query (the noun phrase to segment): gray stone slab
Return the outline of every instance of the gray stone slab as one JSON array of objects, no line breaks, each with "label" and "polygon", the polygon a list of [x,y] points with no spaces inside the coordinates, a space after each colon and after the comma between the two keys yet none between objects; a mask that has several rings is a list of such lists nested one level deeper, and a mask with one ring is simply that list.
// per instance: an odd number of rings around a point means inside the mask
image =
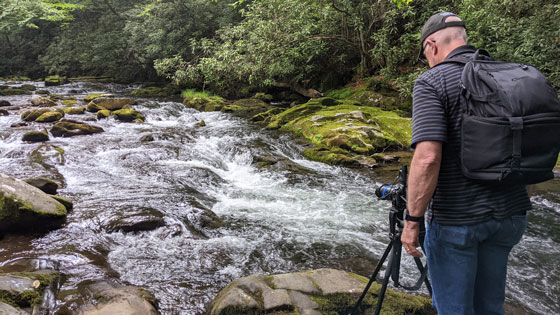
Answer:
[{"label": "gray stone slab", "polygon": [[273,283],[276,289],[284,289],[300,291],[306,293],[315,294],[320,292],[310,279],[310,274],[301,272],[302,273],[282,274],[273,276]]},{"label": "gray stone slab", "polygon": [[0,275],[0,291],[4,291],[13,292],[17,294],[21,294],[25,291],[33,291],[35,288],[33,284],[35,280],[29,278],[16,276],[6,275]]},{"label": "gray stone slab", "polygon": [[0,302],[0,315],[29,315],[29,314],[21,310],[17,309],[12,306],[5,303]]},{"label": "gray stone slab", "polygon": [[338,270],[330,269],[319,269],[310,274],[311,279],[317,284],[324,295],[334,294],[339,293],[361,293],[366,286],[356,279],[350,276],[347,272]]},{"label": "gray stone slab", "polygon": [[315,310],[319,308],[318,304],[310,299],[311,298],[307,295],[297,291],[290,291],[289,294],[290,297],[293,305],[294,305],[298,308],[301,313],[304,313],[304,311],[311,310]]},{"label": "gray stone slab", "polygon": [[253,310],[257,310],[259,306],[255,299],[240,288],[232,286],[227,288],[225,292],[221,293],[218,299],[214,301],[211,312],[212,315],[217,315],[222,314],[223,311],[229,307],[238,309]]},{"label": "gray stone slab", "polygon": [[234,280],[234,284],[239,287],[240,287],[254,295],[258,295],[262,292],[272,290],[268,284],[265,276],[259,274],[257,275],[253,275],[246,277]]},{"label": "gray stone slab", "polygon": [[263,305],[265,311],[278,310],[293,310],[294,308],[292,304],[292,301],[289,295],[287,290],[283,289],[272,290],[264,291],[262,295],[263,299]]}]

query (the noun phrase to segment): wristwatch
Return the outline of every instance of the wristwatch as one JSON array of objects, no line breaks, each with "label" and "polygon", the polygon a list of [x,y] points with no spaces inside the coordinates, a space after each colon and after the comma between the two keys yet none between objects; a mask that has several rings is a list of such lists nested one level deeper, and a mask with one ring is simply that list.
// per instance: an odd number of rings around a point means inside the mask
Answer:
[{"label": "wristwatch", "polygon": [[424,216],[413,216],[409,215],[408,210],[405,214],[405,220],[415,222],[420,222],[423,218],[424,220]]}]

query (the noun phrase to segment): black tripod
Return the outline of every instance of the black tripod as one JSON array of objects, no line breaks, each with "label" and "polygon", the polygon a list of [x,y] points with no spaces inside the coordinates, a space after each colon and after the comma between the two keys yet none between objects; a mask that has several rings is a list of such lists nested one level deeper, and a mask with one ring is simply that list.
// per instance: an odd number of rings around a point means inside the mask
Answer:
[{"label": "black tripod", "polygon": [[[392,207],[389,215],[390,231],[390,242],[375,269],[371,277],[362,294],[356,304],[351,310],[350,314],[355,315],[360,314],[359,308],[369,289],[372,284],[376,279],[378,274],[388,256],[389,259],[380,291],[376,308],[375,315],[379,315],[382,305],[389,280],[392,279],[395,287],[401,287],[407,290],[414,291],[419,289],[424,281],[431,296],[432,290],[427,275],[428,267],[424,266],[419,258],[413,257],[416,265],[421,274],[414,286],[404,286],[399,283],[400,265],[402,248],[401,237],[402,230],[404,226],[403,216],[406,209],[406,185],[407,169],[404,165],[399,172],[399,176],[400,184],[390,186],[385,184],[376,190],[376,194],[381,200],[392,200]],[[424,221],[420,221],[420,228],[419,243],[423,244],[425,233]],[[425,252],[423,245],[421,245],[424,252]]]}]

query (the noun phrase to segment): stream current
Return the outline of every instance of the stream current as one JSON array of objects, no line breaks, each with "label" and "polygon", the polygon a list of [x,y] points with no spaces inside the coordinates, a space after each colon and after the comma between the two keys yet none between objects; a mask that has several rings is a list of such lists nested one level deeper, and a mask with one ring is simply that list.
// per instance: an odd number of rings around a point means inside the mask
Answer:
[{"label": "stream current", "polygon": [[[161,314],[204,314],[215,295],[233,279],[258,273],[273,274],[328,267],[341,269],[369,276],[388,243],[388,217],[390,202],[377,200],[374,191],[377,185],[392,182],[397,172],[384,175],[375,170],[360,170],[331,166],[306,160],[300,154],[302,147],[289,136],[251,125],[244,120],[219,112],[201,112],[187,108],[179,102],[140,99],[135,108],[146,116],[144,124],[118,122],[112,119],[89,122],[106,130],[100,134],[67,138],[53,138],[45,144],[26,143],[21,140],[24,132],[43,129],[42,125],[35,123],[25,127],[9,128],[19,121],[24,108],[10,111],[10,115],[0,117],[0,172],[17,178],[48,177],[62,184],[58,194],[73,201],[75,206],[62,228],[40,236],[7,236],[0,240],[0,267],[22,258],[37,258],[54,262],[67,278],[61,289],[72,289],[85,280],[109,279],[146,288],[158,298]],[[516,307],[520,314],[556,314],[560,311],[560,181],[556,179],[539,185],[532,198],[533,205],[526,234],[510,255],[506,302]],[[106,227],[113,218],[137,212],[143,208],[162,214],[165,224],[154,230],[135,233],[114,232]],[[33,83],[40,89],[47,89],[52,94],[77,97],[79,106],[86,93],[128,94],[134,87],[108,84],[72,83],[57,87],[44,87],[42,83]],[[211,208],[226,224],[218,229],[199,228],[195,222],[201,207]],[[412,259],[403,256],[401,267],[402,282],[412,283],[418,275]],[[29,105],[30,95],[1,97],[15,105]],[[269,167],[259,167],[257,161],[264,157],[278,162]],[[82,120],[95,114],[67,115],[67,119]],[[141,137],[152,134],[154,141],[142,142]],[[194,126],[200,120],[205,120],[206,127]],[[17,86],[24,82],[0,82]]]}]

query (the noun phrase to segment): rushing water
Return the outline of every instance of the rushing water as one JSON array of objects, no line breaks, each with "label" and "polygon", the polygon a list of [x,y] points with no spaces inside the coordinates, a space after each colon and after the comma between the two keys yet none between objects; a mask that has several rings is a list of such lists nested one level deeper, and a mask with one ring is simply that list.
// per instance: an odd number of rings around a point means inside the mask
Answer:
[{"label": "rushing water", "polygon": [[[334,167],[305,160],[300,154],[302,148],[288,136],[250,125],[245,121],[220,112],[202,113],[172,101],[140,100],[136,108],[146,116],[145,124],[121,123],[111,119],[92,122],[106,130],[101,134],[68,138],[51,138],[47,145],[21,142],[24,132],[43,128],[38,124],[15,128],[9,126],[20,121],[19,115],[24,109],[10,111],[11,115],[0,117],[0,172],[19,178],[46,176],[63,184],[59,194],[73,201],[75,206],[63,228],[39,237],[9,236],[0,241],[0,265],[23,257],[40,258],[55,262],[61,272],[69,276],[61,289],[71,289],[84,280],[111,279],[147,288],[157,297],[162,314],[203,314],[218,291],[234,279],[256,273],[274,274],[326,267],[337,268],[368,275],[388,243],[388,202],[375,200],[374,192],[376,184],[389,182],[393,179],[371,171]],[[511,254],[506,300],[522,314],[552,314],[560,311],[560,233],[560,181],[554,180],[538,186],[533,198],[534,210],[530,213],[528,230],[521,243]],[[151,209],[163,215],[165,225],[152,231],[133,233],[111,232],[106,225],[117,217],[143,210]],[[82,98],[88,92],[128,93],[131,86],[74,84],[48,88],[51,93]],[[225,226],[217,229],[205,228],[196,223],[201,206],[209,208],[225,221]],[[411,259],[403,258],[401,275],[410,283],[417,275]],[[28,104],[30,96],[2,97],[17,105]],[[280,162],[268,167],[258,167],[257,159],[272,157]],[[79,120],[93,116],[89,114],[66,117]],[[144,135],[153,135],[153,142],[140,141]],[[201,120],[207,122],[205,127],[194,126]],[[52,146],[65,150],[61,157]],[[43,155],[44,161],[38,163],[37,154]]]}]

